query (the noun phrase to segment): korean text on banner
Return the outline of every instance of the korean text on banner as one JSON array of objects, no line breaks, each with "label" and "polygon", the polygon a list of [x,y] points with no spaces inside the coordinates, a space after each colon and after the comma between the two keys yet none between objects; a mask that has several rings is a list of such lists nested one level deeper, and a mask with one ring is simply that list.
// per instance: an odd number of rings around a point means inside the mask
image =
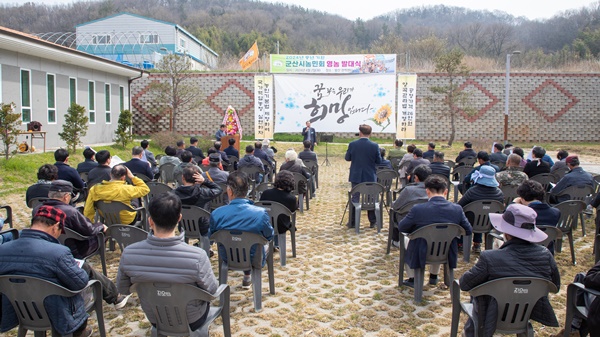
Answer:
[{"label": "korean text on banner", "polygon": [[415,139],[416,131],[415,121],[416,109],[416,100],[417,74],[412,75],[398,75],[398,103],[399,107],[398,111],[397,130],[396,139]]},{"label": "korean text on banner", "polygon": [[362,54],[340,55],[298,55],[272,54],[270,57],[270,65],[271,73],[299,73],[322,74],[348,74],[352,73],[359,74],[396,74],[396,54]]},{"label": "korean text on banner", "polygon": [[272,139],[274,130],[273,113],[273,80],[272,76],[254,76],[255,86],[255,139]]},{"label": "korean text on banner", "polygon": [[292,75],[274,74],[275,90],[277,94],[275,127],[278,132],[299,132],[308,120],[318,132],[356,132],[360,124],[369,124],[375,133],[396,133],[396,123],[394,115],[395,110],[396,78],[393,74],[384,75],[378,74],[344,75],[308,75],[302,74]]},{"label": "korean text on banner", "polygon": [[243,71],[244,71],[248,68],[258,59],[259,53],[257,43],[256,41],[253,45],[239,61],[239,63],[241,66]]}]

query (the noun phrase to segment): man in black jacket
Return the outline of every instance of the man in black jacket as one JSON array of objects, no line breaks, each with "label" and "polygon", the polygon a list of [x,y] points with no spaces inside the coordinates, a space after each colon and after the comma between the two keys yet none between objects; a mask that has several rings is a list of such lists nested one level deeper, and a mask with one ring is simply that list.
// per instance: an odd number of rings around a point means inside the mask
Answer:
[{"label": "man in black jacket", "polygon": [[[209,180],[205,180],[201,173],[199,171],[197,167],[193,166],[184,168],[182,178],[183,185],[172,191],[179,197],[184,205],[194,205],[202,208],[207,209],[207,204],[215,197],[222,193],[222,190],[219,185]],[[208,231],[208,227],[206,227],[206,231]],[[201,234],[205,236],[205,232]]]},{"label": "man in black jacket", "polygon": [[[484,251],[475,265],[460,278],[460,288],[464,291],[468,291],[488,281],[505,277],[539,277],[547,279],[560,288],[560,275],[554,257],[545,247],[536,244],[546,239],[547,235],[535,226],[537,213],[532,208],[518,204],[510,204],[503,214],[490,213],[489,217],[494,228],[503,233],[506,241],[499,249]],[[495,323],[499,313],[496,307],[495,300],[486,296],[473,298],[473,314],[478,316],[484,327],[483,336],[492,336],[496,328]],[[553,309],[547,297],[543,297],[535,305],[531,314],[530,318],[548,326],[559,326]],[[464,326],[464,335],[468,337],[474,336],[474,324],[470,318]]]}]

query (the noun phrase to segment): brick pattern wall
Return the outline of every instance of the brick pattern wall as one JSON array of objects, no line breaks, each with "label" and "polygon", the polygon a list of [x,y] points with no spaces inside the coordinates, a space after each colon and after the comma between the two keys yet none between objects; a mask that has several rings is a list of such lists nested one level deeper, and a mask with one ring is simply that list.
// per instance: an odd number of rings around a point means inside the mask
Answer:
[{"label": "brick pattern wall", "polygon": [[[559,141],[600,141],[600,108],[600,74],[553,74],[517,73],[511,75],[508,139],[512,141],[542,142]],[[246,135],[254,133],[254,73],[211,74],[195,74],[193,80],[203,93],[204,103],[195,111],[182,114],[178,122],[178,132],[187,135],[212,136],[221,122],[227,106],[231,105],[237,109]],[[474,109],[472,115],[460,110],[457,119],[456,140],[481,139],[494,141],[503,139],[504,117],[505,76],[501,73],[477,73],[467,79],[459,78],[458,82],[462,89],[470,93],[467,105]],[[436,98],[429,90],[431,86],[447,84],[447,78],[444,74],[418,73],[417,96],[416,137],[421,140],[447,141],[450,134],[450,118],[440,113],[444,105],[426,97]],[[136,80],[132,83],[132,106],[136,134],[145,134],[168,129],[169,125],[168,118],[153,115],[153,99],[148,93],[148,86],[153,81],[166,80],[159,74],[153,74],[148,77]],[[393,138],[391,134],[381,134],[388,137]]]}]

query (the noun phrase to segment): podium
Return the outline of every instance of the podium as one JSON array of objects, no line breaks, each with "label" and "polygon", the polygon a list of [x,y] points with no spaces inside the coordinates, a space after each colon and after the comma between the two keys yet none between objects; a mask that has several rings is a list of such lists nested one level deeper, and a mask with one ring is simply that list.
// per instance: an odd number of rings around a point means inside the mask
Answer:
[{"label": "podium", "polygon": [[221,137],[221,148],[222,150],[229,146],[229,139],[231,138],[235,139],[236,143],[235,141],[234,148],[239,151],[240,151],[240,136],[239,134],[236,134],[232,135],[228,135]]}]

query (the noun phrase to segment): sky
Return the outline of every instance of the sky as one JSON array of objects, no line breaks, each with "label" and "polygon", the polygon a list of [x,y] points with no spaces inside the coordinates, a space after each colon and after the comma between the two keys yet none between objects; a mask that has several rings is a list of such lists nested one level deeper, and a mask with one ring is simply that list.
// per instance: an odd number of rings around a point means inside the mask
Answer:
[{"label": "sky", "polygon": [[[339,15],[348,19],[354,20],[358,18],[368,20],[376,16],[388,13],[397,9],[402,9],[420,6],[443,4],[447,6],[463,7],[475,10],[500,10],[516,16],[524,16],[530,19],[547,19],[565,10],[576,9],[598,2],[589,0],[571,0],[567,1],[549,0],[443,0],[389,1],[384,0],[376,1],[371,5],[368,1],[344,0],[266,0],[270,2],[292,4],[309,9],[313,9]],[[49,5],[60,3],[72,3],[74,0],[0,0],[0,4],[22,4],[27,2],[44,3]]]}]

